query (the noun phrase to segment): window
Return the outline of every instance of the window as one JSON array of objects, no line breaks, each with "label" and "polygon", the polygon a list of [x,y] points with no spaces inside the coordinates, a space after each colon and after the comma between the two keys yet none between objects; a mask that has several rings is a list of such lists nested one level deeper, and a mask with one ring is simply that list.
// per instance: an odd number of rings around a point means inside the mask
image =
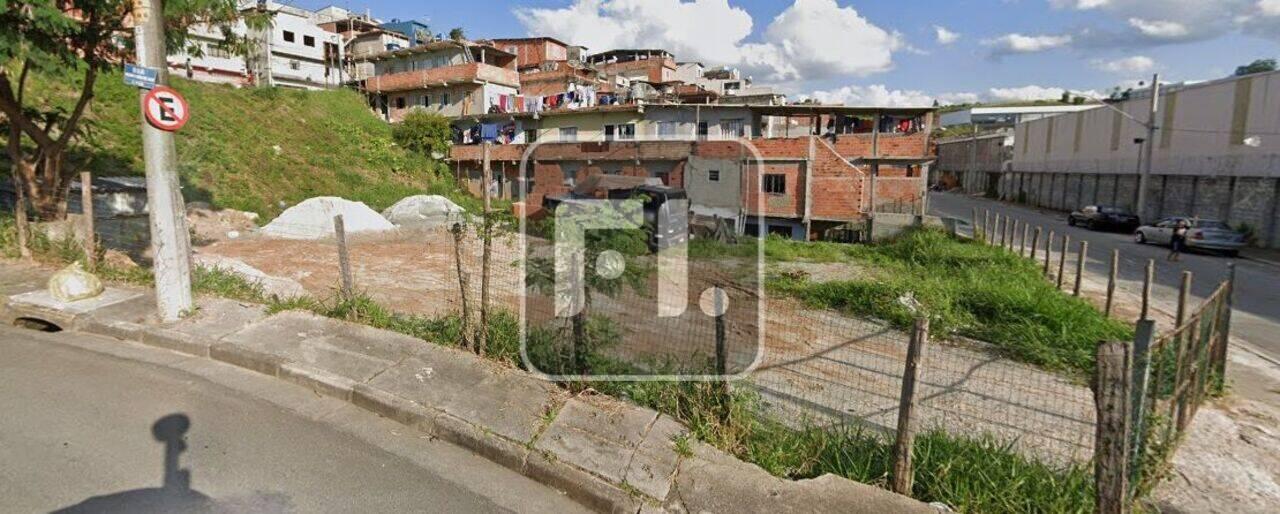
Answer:
[{"label": "window", "polygon": [[406,105],[406,100],[404,96],[400,96],[395,98],[395,104],[397,109],[404,109]]},{"label": "window", "polygon": [[440,105],[442,108],[450,105],[450,98],[448,93],[441,93]]},{"label": "window", "polygon": [[576,165],[566,164],[562,165],[563,183],[566,186],[571,188],[576,185],[576,179],[578,168]]},{"label": "window", "polygon": [[720,127],[722,138],[729,139],[739,138],[745,136],[743,129],[743,124],[741,119],[721,120]]},{"label": "window", "polygon": [[422,97],[422,106],[425,107],[430,107],[431,102],[431,98],[429,94],[424,94]]},{"label": "window", "polygon": [[304,35],[303,42],[305,46],[310,47],[315,47],[315,40],[314,36]]},{"label": "window", "polygon": [[720,178],[720,174],[719,170],[708,170],[708,181],[713,182],[719,182]]},{"label": "window", "polygon": [[296,38],[295,37],[295,33],[291,31],[283,31],[283,38],[285,42],[291,42],[289,43],[295,42]]},{"label": "window", "polygon": [[524,132],[525,139],[525,143],[535,143],[537,140],[537,129],[525,129]]},{"label": "window", "polygon": [[577,127],[561,127],[559,130],[559,140],[566,142],[577,142]]},{"label": "window", "polygon": [[785,175],[781,174],[765,174],[762,181],[763,192],[770,194],[786,194],[786,186]]},{"label": "window", "polygon": [[677,123],[673,121],[660,121],[658,124],[658,136],[661,138],[674,138],[677,134]]},{"label": "window", "polygon": [[624,140],[630,140],[634,139],[635,133],[635,123],[629,123],[627,124],[607,125],[604,127],[605,131],[605,141]]},{"label": "window", "polygon": [[708,122],[698,122],[697,127],[697,138],[700,140],[706,140],[708,135],[709,127]]}]

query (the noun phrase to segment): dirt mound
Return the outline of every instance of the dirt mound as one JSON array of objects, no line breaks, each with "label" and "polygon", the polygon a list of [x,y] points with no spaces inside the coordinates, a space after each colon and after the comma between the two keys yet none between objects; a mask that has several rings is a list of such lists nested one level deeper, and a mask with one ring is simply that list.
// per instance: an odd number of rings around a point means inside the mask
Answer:
[{"label": "dirt mound", "polygon": [[381,213],[389,221],[397,226],[417,228],[432,228],[450,225],[461,220],[465,212],[463,208],[443,196],[433,195],[418,195],[404,198]]},{"label": "dirt mound", "polygon": [[379,232],[392,230],[396,227],[385,218],[361,202],[355,202],[336,197],[316,197],[304,201],[286,210],[262,229],[262,234],[272,237],[288,239],[321,239],[334,235],[334,217],[341,214],[344,220],[345,230],[348,234],[367,232]]}]

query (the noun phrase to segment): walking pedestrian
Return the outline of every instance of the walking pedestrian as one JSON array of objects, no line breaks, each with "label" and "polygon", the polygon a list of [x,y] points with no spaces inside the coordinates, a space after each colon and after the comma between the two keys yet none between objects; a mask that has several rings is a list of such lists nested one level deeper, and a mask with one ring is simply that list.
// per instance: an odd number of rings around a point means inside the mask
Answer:
[{"label": "walking pedestrian", "polygon": [[1167,258],[1168,261],[1179,261],[1181,253],[1185,250],[1186,237],[1189,229],[1188,222],[1183,219],[1179,219],[1176,223],[1173,229],[1171,240],[1171,251]]}]

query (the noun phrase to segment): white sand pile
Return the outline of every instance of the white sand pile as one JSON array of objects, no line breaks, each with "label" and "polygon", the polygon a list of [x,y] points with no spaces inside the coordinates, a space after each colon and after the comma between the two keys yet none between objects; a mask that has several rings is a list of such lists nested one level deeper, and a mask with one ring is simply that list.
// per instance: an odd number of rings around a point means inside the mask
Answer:
[{"label": "white sand pile", "polygon": [[417,195],[405,198],[383,211],[382,215],[393,224],[403,227],[424,228],[432,228],[451,225],[456,222],[461,221],[465,210],[445,197],[436,195]]},{"label": "white sand pile", "polygon": [[355,202],[336,197],[317,197],[308,199],[286,210],[279,216],[262,228],[261,233],[268,236],[289,239],[318,239],[334,236],[334,217],[339,214],[343,215],[346,234],[394,230],[395,226],[362,202]]}]

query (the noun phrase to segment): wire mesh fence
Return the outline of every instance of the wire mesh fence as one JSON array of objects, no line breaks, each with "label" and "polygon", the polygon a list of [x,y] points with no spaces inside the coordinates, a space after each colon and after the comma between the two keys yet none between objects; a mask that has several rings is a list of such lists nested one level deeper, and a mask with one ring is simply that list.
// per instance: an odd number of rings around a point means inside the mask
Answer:
[{"label": "wire mesh fence", "polygon": [[[523,321],[526,346],[520,356],[527,368],[553,376],[590,374],[607,379],[656,380],[678,376],[700,380],[720,373],[735,376],[732,387],[757,391],[769,413],[793,427],[851,425],[874,428],[891,437],[901,409],[904,369],[912,334],[881,320],[812,307],[797,299],[763,292],[763,274],[780,272],[779,268],[757,269],[761,255],[752,251],[709,257],[689,254],[685,288],[663,292],[656,252],[643,246],[626,255],[621,265],[643,271],[632,281],[621,274],[592,286],[578,317],[556,305],[557,291],[545,283],[557,270],[530,264],[539,259],[555,261],[555,248],[548,237],[524,237],[504,227],[492,239],[488,281],[490,319]],[[939,430],[959,438],[992,439],[1028,458],[1056,465],[1084,464],[1094,457],[1097,426],[1094,395],[1086,376],[1051,372],[1007,357],[1007,353],[985,343],[949,335],[932,339],[923,353],[914,390],[914,422],[918,430]],[[460,319],[463,325],[479,326],[483,288],[483,241],[477,224],[471,223],[456,237],[449,227],[406,229],[376,235],[347,230],[348,256],[353,290],[407,316]],[[1151,343],[1151,385],[1143,408],[1144,436],[1134,448],[1140,480],[1153,475],[1169,455],[1199,404],[1222,376],[1214,367],[1224,353],[1229,294],[1225,285],[1177,328]],[[248,239],[220,242],[213,250],[228,258],[240,259],[271,274],[293,277],[315,296],[337,296],[341,284],[340,253],[333,240]],[[1032,232],[1024,225],[1004,225],[1004,249],[1045,261],[1046,257],[1026,251],[1037,245],[1023,236]],[[613,273],[602,252],[584,252],[582,265],[588,273]],[[752,306],[716,316],[708,302],[723,290],[725,304]],[[677,315],[662,315],[663,305],[680,304]],[[1061,274],[1064,260],[1056,254],[1050,261]]]},{"label": "wire mesh fence", "polygon": [[1152,488],[1162,475],[1189,425],[1203,403],[1222,389],[1224,382],[1226,350],[1229,334],[1232,280],[1222,283],[1201,305],[1195,312],[1189,314],[1175,329],[1155,338],[1149,345],[1134,344],[1134,415],[1132,459],[1133,486],[1139,497]]}]

